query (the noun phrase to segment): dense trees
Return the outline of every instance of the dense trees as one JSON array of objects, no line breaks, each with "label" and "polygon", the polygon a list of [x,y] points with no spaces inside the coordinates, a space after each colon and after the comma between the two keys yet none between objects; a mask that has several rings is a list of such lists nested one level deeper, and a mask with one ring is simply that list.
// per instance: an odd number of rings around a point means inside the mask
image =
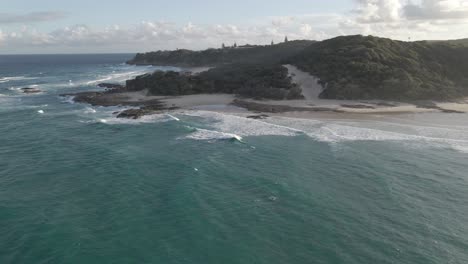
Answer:
[{"label": "dense trees", "polygon": [[172,51],[161,51],[137,54],[134,59],[127,63],[132,64],[142,65],[177,66],[187,67],[194,66],[218,66],[233,63],[278,63],[285,58],[290,57],[299,53],[313,43],[313,41],[290,41],[287,43],[282,43],[274,45],[262,46],[253,46],[233,48],[226,47],[223,49],[209,49],[201,51],[180,50]]},{"label": "dense trees", "polygon": [[288,61],[306,71],[318,77],[326,88],[321,95],[322,98],[347,99],[382,99],[403,100],[426,99],[447,100],[468,94],[468,48],[460,45],[454,45],[449,42],[404,42],[375,37],[351,36],[345,36],[316,43]]},{"label": "dense trees", "polygon": [[278,65],[233,64],[228,67],[221,67],[212,69],[198,75],[190,75],[171,71],[167,72],[158,71],[152,74],[137,77],[133,80],[127,81],[127,89],[132,90],[141,90],[148,89],[149,94],[154,95],[184,95],[204,93],[224,93],[235,94],[249,98],[282,100],[283,99],[297,99],[302,98],[302,91],[296,85],[292,84],[291,79],[288,75],[288,71],[285,67]]}]

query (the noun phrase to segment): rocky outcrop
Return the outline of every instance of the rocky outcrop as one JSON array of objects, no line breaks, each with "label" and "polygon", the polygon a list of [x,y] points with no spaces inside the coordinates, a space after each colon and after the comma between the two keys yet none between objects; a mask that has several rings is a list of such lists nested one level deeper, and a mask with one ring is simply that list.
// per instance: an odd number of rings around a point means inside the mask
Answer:
[{"label": "rocky outcrop", "polygon": [[368,105],[360,104],[353,105],[349,104],[343,104],[340,106],[345,108],[360,109],[375,109],[376,107]]},{"label": "rocky outcrop", "polygon": [[165,107],[165,105],[161,103],[158,104],[150,105],[138,108],[130,109],[125,110],[117,114],[117,118],[138,119],[142,117],[142,116],[154,114],[163,111],[167,111],[179,109],[176,107]]},{"label": "rocky outcrop", "polygon": [[417,107],[418,108],[433,109],[441,111],[443,113],[465,113],[465,112],[454,110],[441,108],[441,107],[437,105],[438,104],[432,101],[415,101],[414,103]]},{"label": "rocky outcrop", "polygon": [[61,96],[74,96],[73,101],[80,103],[86,103],[90,104],[94,106],[110,106],[121,105],[122,101],[123,100],[118,100],[113,96],[109,96],[109,94],[104,92],[81,92],[83,93],[71,94],[65,94]]},{"label": "rocky outcrop", "polygon": [[29,94],[33,94],[42,92],[41,90],[36,88],[31,88],[27,87],[25,88],[21,88],[21,91],[24,93]]},{"label": "rocky outcrop", "polygon": [[96,86],[103,88],[116,89],[121,89],[125,88],[125,86],[120,84],[108,83],[101,83]]},{"label": "rocky outcrop", "polygon": [[295,112],[344,112],[334,108],[320,107],[298,107],[286,105],[272,104],[266,104],[260,103],[244,100],[239,99],[235,99],[231,104],[238,107],[244,108],[250,111],[263,112],[272,113]]},{"label": "rocky outcrop", "polygon": [[247,116],[247,118],[252,119],[261,120],[266,119],[270,116],[263,114],[258,114],[260,115],[255,115]]},{"label": "rocky outcrop", "polygon": [[64,94],[61,96],[74,96],[73,101],[80,103],[85,103],[90,104],[94,106],[102,106],[106,107],[111,106],[124,106],[139,107],[129,109],[119,112],[115,112],[118,118],[122,118],[137,119],[145,115],[149,115],[163,111],[168,111],[177,109],[177,107],[168,107],[161,101],[157,99],[138,101],[133,100],[124,93],[116,93],[112,91],[100,92],[85,92],[74,94]]}]

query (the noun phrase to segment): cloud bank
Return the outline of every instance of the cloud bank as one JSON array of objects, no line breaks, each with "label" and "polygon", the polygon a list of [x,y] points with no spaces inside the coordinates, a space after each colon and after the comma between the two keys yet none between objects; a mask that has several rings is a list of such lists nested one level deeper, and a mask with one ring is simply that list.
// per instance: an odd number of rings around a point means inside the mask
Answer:
[{"label": "cloud bank", "polygon": [[162,21],[144,21],[130,26],[114,25],[104,28],[96,28],[86,25],[75,25],[48,32],[41,32],[30,26],[25,26],[19,31],[1,31],[2,24],[40,22],[59,19],[64,15],[58,12],[45,12],[14,16],[10,15],[0,18],[0,53],[63,52],[130,52],[182,48],[202,49],[209,47],[219,47],[223,43],[229,45],[234,43],[267,44],[273,40],[277,42],[283,40],[286,35],[291,39],[311,39],[320,40],[340,35],[356,34],[375,35],[404,40],[463,38],[468,37],[468,0],[421,0],[417,1],[399,0],[354,0],[355,8],[345,13],[309,14],[290,16],[261,18],[249,25],[223,24],[215,24],[209,25],[192,23],[180,24]]}]

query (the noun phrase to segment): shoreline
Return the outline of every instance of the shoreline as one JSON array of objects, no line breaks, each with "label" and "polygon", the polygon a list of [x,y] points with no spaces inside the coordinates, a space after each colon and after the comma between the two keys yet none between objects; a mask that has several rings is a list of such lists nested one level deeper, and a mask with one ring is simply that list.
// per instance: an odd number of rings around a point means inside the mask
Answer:
[{"label": "shoreline", "polygon": [[170,112],[174,110],[203,110],[219,112],[223,112],[227,109],[232,112],[249,113],[254,119],[256,115],[277,115],[294,117],[295,116],[332,115],[347,116],[388,115],[426,113],[468,113],[468,102],[464,100],[458,103],[450,102],[435,102],[415,104],[378,101],[373,102],[328,100],[317,99],[313,100],[286,100],[280,101],[247,99],[238,97],[232,94],[201,94],[178,96],[147,96],[145,90],[136,92],[112,91],[87,92],[72,94],[65,94],[61,96],[74,96],[73,101],[80,103],[86,103],[96,106],[127,106],[132,108],[115,113],[120,118],[126,118],[137,119],[145,115]]},{"label": "shoreline", "polygon": [[[228,108],[232,111],[246,112],[252,114],[251,118],[261,118],[261,115],[277,114],[290,116],[319,115],[351,115],[355,116],[376,115],[390,115],[437,112],[444,113],[468,113],[468,98],[463,98],[455,102],[439,102],[428,100],[405,102],[378,100],[344,100],[320,99],[319,96],[324,89],[319,83],[317,78],[303,71],[292,65],[283,65],[288,71],[293,82],[301,88],[304,99],[296,100],[260,100],[240,97],[233,94],[200,94],[169,96],[156,96],[148,95],[148,90],[129,91],[127,86],[109,83],[101,83],[96,86],[106,90],[61,95],[65,96],[73,96],[73,101],[80,103],[86,103],[96,106],[127,106],[132,108],[115,113],[118,118],[126,118],[137,119],[145,115],[169,112],[175,110],[204,110],[221,112]],[[180,70],[191,75],[196,75],[210,69],[210,67],[185,67]]]}]

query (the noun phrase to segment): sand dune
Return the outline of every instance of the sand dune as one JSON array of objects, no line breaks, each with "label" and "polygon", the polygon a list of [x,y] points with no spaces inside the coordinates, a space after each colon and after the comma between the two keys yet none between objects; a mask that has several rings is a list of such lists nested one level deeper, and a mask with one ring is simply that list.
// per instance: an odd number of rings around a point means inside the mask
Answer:
[{"label": "sand dune", "polygon": [[307,73],[300,70],[295,66],[291,65],[283,65],[288,69],[289,73],[292,78],[293,82],[299,85],[302,90],[302,93],[306,100],[318,100],[320,94],[323,90],[323,87],[318,83],[319,79]]}]

